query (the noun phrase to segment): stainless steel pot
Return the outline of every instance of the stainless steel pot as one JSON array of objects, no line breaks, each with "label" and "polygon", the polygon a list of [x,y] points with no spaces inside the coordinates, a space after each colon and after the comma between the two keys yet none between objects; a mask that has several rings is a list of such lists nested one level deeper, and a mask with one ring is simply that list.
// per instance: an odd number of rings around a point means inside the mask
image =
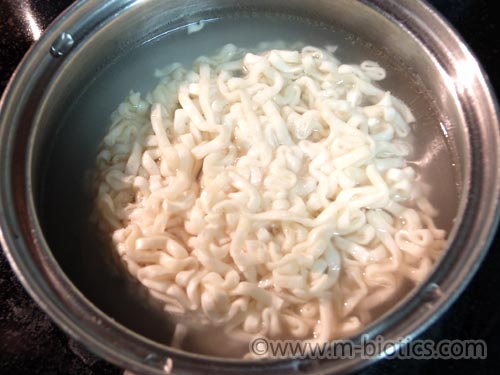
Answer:
[{"label": "stainless steel pot", "polygon": [[[299,15],[335,25],[383,48],[403,64],[412,68],[432,94],[459,159],[460,179],[460,204],[446,254],[427,282],[365,332],[369,338],[381,334],[387,339],[416,336],[437,318],[457,297],[473,276],[485,254],[497,224],[500,190],[499,167],[500,158],[498,113],[494,97],[476,60],[455,32],[427,4],[411,0],[317,0],[313,1],[287,0],[212,0],[201,2],[190,0],[107,0],[80,1],[55,21],[36,45],[30,50],[13,77],[2,99],[0,117],[0,203],[1,242],[16,273],[33,298],[63,329],[103,358],[138,373],[160,374],[165,372],[165,363],[173,364],[173,373],[252,373],[259,372],[290,373],[339,373],[360,368],[372,361],[360,358],[348,360],[288,360],[260,362],[221,359],[195,355],[169,348],[159,337],[169,337],[170,327],[162,326],[146,298],[132,285],[122,280],[103,254],[96,256],[85,274],[71,271],[64,260],[79,255],[71,252],[71,237],[57,250],[48,246],[46,225],[40,212],[47,158],[53,139],[58,136],[57,121],[72,103],[83,85],[116,56],[168,30],[194,21],[244,9],[257,12],[268,11]],[[117,299],[110,303],[106,294],[88,299],[90,289],[101,288],[113,292]],[[146,314],[151,323],[148,327],[137,328],[134,324]],[[54,236],[64,238],[67,234],[61,221],[61,230]],[[121,306],[115,302],[123,297],[130,304]],[[99,280],[99,286],[89,280]]]}]

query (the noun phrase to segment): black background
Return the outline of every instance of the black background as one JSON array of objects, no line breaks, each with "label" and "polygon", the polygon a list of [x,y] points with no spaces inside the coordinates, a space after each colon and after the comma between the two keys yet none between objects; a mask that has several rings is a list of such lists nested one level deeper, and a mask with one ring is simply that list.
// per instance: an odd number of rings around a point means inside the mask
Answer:
[{"label": "black background", "polygon": [[[12,272],[2,252],[0,252],[0,375],[35,374],[123,374],[122,370],[96,357],[61,331],[38,307],[26,293]],[[443,374],[496,374],[500,372],[500,315],[499,291],[500,287],[500,256],[496,254],[500,239],[497,235],[487,257],[471,283],[458,300],[442,317],[423,334],[420,338],[437,340],[448,339],[481,339],[486,341],[488,346],[488,358],[484,360],[383,360],[359,373],[365,375],[392,374]],[[496,92],[500,94],[500,26],[494,0],[431,0],[432,4],[445,16],[464,38],[479,59],[487,73]],[[4,89],[13,71],[33,41],[22,9],[30,8],[35,19],[42,30],[46,28],[53,18],[71,4],[72,0],[0,0],[0,93]]]}]

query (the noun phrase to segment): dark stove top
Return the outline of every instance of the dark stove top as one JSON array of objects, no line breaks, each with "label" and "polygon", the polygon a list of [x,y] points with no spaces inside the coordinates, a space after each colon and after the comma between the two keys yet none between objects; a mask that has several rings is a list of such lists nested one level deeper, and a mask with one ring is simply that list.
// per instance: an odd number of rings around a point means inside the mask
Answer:
[{"label": "dark stove top", "polygon": [[[45,315],[26,293],[12,272],[2,252],[0,252],[0,373],[5,375],[28,374],[54,375],[59,374],[122,374],[123,370],[91,354],[83,347],[64,333]],[[496,252],[500,245],[500,235],[497,235],[489,253],[474,279],[462,295],[444,315],[423,334],[420,338],[437,340],[470,339],[485,340],[488,346],[488,359],[481,360],[384,360],[359,373],[365,375],[390,374],[439,374],[443,373],[488,374],[500,374],[500,301],[496,298],[500,285],[500,256]],[[0,0],[0,94],[16,66],[33,41],[59,13],[71,4],[72,0]],[[431,0],[432,4],[445,16],[464,37],[483,65],[496,92],[500,94],[500,27],[494,0]]]}]

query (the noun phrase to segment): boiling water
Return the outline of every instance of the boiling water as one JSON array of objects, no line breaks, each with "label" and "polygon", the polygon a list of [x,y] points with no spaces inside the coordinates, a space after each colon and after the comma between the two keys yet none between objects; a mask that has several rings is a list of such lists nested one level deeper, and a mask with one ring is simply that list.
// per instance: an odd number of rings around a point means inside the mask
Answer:
[{"label": "boiling water", "polygon": [[[88,219],[92,204],[87,182],[87,173],[93,169],[98,146],[109,126],[109,116],[132,90],[145,93],[154,88],[157,82],[153,75],[154,71],[176,61],[189,66],[199,55],[211,55],[228,42],[252,51],[259,42],[281,40],[291,45],[297,42],[319,46],[338,45],[336,56],[344,63],[358,63],[368,59],[377,61],[388,71],[387,79],[382,82],[382,86],[409,104],[418,120],[413,127],[414,151],[410,162],[422,176],[424,182],[431,186],[430,201],[440,211],[436,221],[437,226],[449,231],[457,210],[458,196],[453,154],[442,131],[440,117],[422,86],[403,68],[395,65],[387,55],[351,35],[316,22],[285,16],[260,14],[257,18],[251,15],[243,15],[208,21],[200,32],[188,35],[186,28],[178,29],[131,51],[100,72],[88,85],[62,120],[49,159],[42,204],[42,223],[50,246],[65,272],[86,297],[109,316],[138,333],[156,341],[169,344],[173,330],[173,321],[136,281],[131,279],[124,268],[120,266],[108,245],[101,239]],[[228,356],[238,356],[247,351],[246,344],[237,348],[220,334],[221,330],[213,327],[208,329],[193,329],[186,341],[186,349],[195,352]]]}]

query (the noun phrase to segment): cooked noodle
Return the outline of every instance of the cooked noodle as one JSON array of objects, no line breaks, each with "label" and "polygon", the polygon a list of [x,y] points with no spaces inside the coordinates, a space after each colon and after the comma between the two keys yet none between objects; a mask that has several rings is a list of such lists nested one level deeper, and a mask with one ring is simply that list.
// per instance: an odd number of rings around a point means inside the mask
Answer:
[{"label": "cooked noodle", "polygon": [[411,148],[407,140],[414,118],[407,105],[373,83],[385,78],[385,70],[375,62],[367,61],[358,66],[342,64],[333,56],[333,50],[308,46],[300,50],[271,50],[262,54],[243,53],[234,46],[226,45],[214,58],[200,57],[190,71],[176,63],[156,72],[160,84],[144,98],[133,92],[112,116],[112,125],[98,154],[97,202],[104,230],[112,235],[114,246],[132,274],[172,313],[192,313],[203,323],[223,326],[230,335],[309,338],[323,342],[355,332],[373,319],[371,312],[394,296],[406,280],[417,284],[426,277],[445,244],[445,231],[436,228],[432,218],[437,212],[422,194],[422,188],[413,169],[405,162]]}]

